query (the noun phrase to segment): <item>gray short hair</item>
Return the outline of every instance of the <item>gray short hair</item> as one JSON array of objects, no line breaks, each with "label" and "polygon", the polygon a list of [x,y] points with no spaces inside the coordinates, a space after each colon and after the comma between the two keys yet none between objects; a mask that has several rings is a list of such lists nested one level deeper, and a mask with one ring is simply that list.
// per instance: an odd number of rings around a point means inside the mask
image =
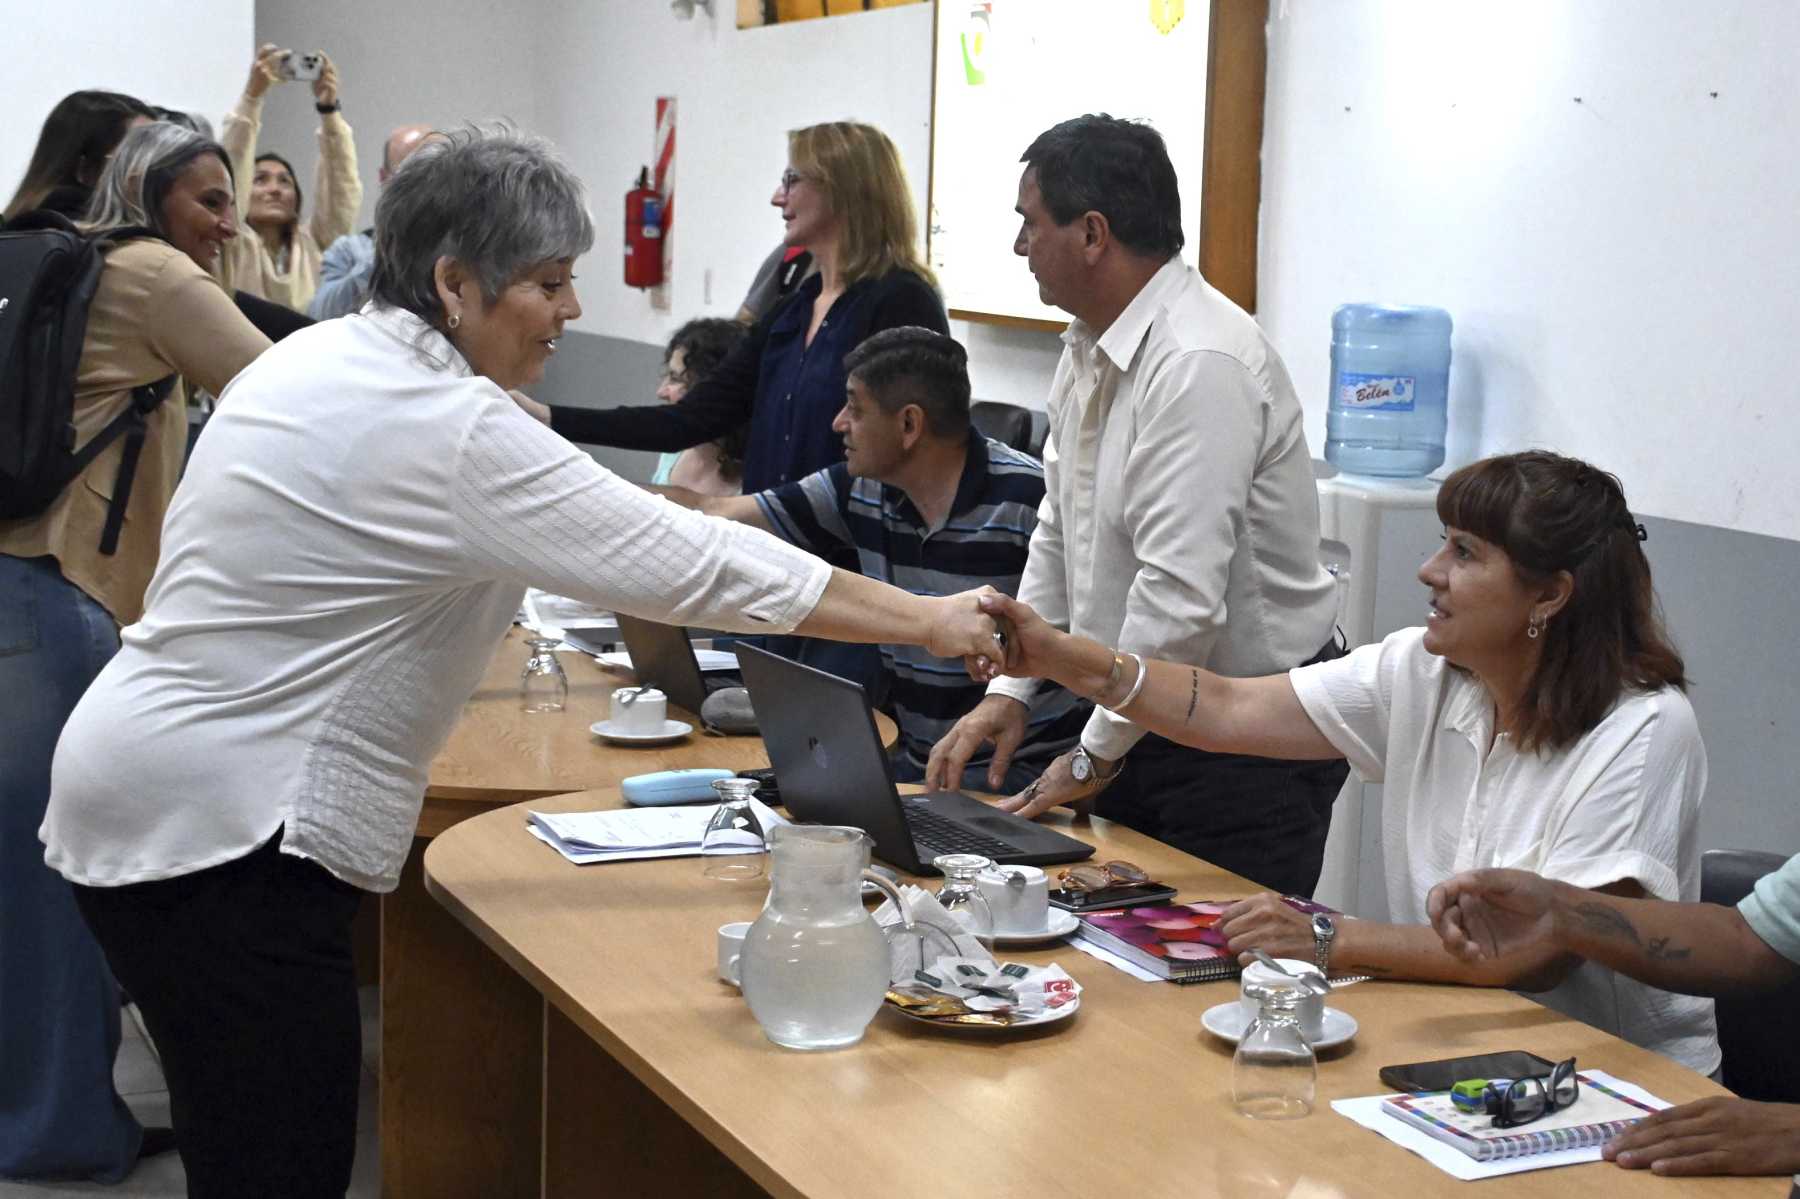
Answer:
[{"label": "gray short hair", "polygon": [[593,223],[587,210],[585,188],[547,141],[506,127],[469,127],[437,136],[410,155],[384,186],[376,208],[375,233],[376,265],[370,286],[377,305],[405,309],[436,325],[444,313],[433,277],[438,258],[453,257],[474,275],[486,305],[496,302],[503,290],[533,266],[584,254],[593,243]]},{"label": "gray short hair", "polygon": [[146,123],[131,130],[120,143],[94,190],[82,227],[91,231],[141,225],[166,238],[167,232],[163,216],[163,203],[175,182],[194,160],[210,153],[222,161],[229,179],[232,175],[229,157],[218,143],[191,130],[166,121]]}]

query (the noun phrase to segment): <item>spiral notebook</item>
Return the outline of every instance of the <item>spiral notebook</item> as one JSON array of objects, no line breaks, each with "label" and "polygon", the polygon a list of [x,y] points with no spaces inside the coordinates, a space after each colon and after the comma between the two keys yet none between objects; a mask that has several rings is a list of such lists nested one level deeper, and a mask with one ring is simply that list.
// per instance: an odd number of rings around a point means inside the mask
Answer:
[{"label": "spiral notebook", "polygon": [[[1081,916],[1079,936],[1132,962],[1158,976],[1180,984],[1203,982],[1237,977],[1242,970],[1216,926],[1222,913],[1239,900],[1227,899],[1135,907]],[[1305,914],[1320,912],[1335,914],[1333,909],[1296,896],[1283,896],[1283,902]]]},{"label": "spiral notebook", "polygon": [[1601,1146],[1634,1123],[1658,1110],[1578,1072],[1579,1096],[1575,1104],[1526,1125],[1507,1129],[1493,1128],[1491,1115],[1462,1112],[1453,1105],[1446,1091],[1394,1095],[1384,1100],[1380,1109],[1483,1163],[1556,1151]]}]

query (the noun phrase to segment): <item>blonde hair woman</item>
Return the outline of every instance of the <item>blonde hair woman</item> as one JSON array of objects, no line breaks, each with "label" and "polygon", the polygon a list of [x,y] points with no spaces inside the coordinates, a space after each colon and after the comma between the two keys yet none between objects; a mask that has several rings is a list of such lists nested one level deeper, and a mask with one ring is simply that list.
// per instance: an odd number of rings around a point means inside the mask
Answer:
[{"label": "blonde hair woman", "polygon": [[947,315],[919,247],[918,220],[897,148],[883,132],[863,123],[835,122],[802,128],[789,133],[788,162],[770,202],[782,212],[785,244],[810,251],[818,270],[764,320],[720,368],[676,403],[603,409],[530,406],[530,410],[572,441],[643,450],[676,451],[717,439],[748,420],[750,428],[741,482],[746,495],[802,478],[843,458],[843,444],[830,425],[845,398],[844,355],[873,333],[894,327],[921,326],[948,334]]}]

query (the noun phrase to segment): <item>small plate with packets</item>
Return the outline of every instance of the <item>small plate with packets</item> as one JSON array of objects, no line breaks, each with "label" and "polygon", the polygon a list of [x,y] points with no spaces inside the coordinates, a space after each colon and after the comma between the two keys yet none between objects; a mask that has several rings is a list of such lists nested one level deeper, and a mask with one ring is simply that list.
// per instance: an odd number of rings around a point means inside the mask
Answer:
[{"label": "small plate with packets", "polygon": [[[952,962],[964,962],[968,959],[939,959],[937,975],[920,970],[916,981],[890,984],[882,1005],[913,1023],[962,1034],[1007,1034],[1059,1023],[1073,1016],[1080,1007],[1079,987],[1058,966],[1036,967],[1012,965],[996,968],[988,962],[984,978],[967,978],[946,985]],[[1031,998],[1015,1007],[1013,1001],[1020,998],[1010,990],[1015,986],[1036,991]]]}]

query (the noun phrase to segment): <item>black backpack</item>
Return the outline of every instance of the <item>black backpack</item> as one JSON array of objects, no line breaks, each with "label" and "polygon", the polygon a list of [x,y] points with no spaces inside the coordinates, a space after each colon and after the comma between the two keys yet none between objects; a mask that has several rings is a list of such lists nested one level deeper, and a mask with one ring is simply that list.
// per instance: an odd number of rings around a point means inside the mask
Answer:
[{"label": "black backpack", "polygon": [[105,248],[125,240],[158,236],[146,228],[129,227],[86,236],[60,214],[41,211],[26,213],[0,231],[0,521],[25,518],[41,514],[96,456],[121,436],[127,438],[100,544],[102,554],[115,553],[126,505],[147,428],[147,418],[172,392],[175,375],[134,389],[129,407],[78,450],[73,414],[76,374],[85,338],[89,307],[98,288]]}]

